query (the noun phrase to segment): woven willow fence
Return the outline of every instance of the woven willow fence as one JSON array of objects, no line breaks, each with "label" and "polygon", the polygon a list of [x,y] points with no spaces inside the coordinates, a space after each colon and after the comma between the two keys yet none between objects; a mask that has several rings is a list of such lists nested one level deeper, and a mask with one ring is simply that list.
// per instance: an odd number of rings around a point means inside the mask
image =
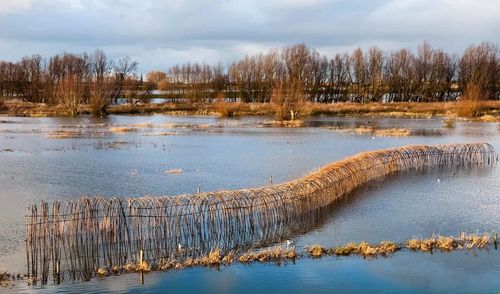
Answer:
[{"label": "woven willow fence", "polygon": [[493,165],[499,160],[492,145],[484,143],[427,146],[415,145],[363,153],[328,165],[306,177],[281,184],[252,189],[200,193],[187,195],[120,199],[116,198],[82,198],[65,202],[45,203],[31,205],[27,208],[26,223],[26,247],[28,271],[35,282],[47,283],[50,272],[58,280],[62,274],[71,279],[88,280],[94,276],[97,268],[109,268],[137,261],[137,253],[143,249],[145,260],[152,264],[171,259],[179,260],[202,256],[217,248],[224,252],[231,250],[243,250],[279,241],[317,222],[323,209],[347,193],[371,180],[396,172],[433,166],[476,166]]}]

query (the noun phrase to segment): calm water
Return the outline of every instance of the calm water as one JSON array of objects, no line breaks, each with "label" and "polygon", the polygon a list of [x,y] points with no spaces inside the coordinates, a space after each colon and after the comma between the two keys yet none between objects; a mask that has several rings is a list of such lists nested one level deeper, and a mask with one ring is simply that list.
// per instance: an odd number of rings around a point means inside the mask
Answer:
[{"label": "calm water", "polygon": [[[332,161],[363,151],[412,144],[428,144],[488,141],[500,151],[500,124],[459,122],[451,129],[445,129],[440,119],[422,120],[330,118],[310,120],[305,128],[289,129],[263,127],[262,118],[222,119],[203,117],[156,116],[113,116],[102,119],[88,118],[0,118],[0,246],[0,271],[24,272],[23,217],[25,205],[33,201],[63,199],[85,195],[123,196],[172,195],[200,190],[234,189],[268,184],[271,174],[275,183],[303,176]],[[432,255],[402,252],[391,257],[366,260],[356,257],[315,260],[303,259],[294,264],[235,266],[219,269],[198,268],[146,275],[146,285],[140,285],[137,275],[128,275],[102,280],[34,289],[23,286],[4,291],[27,292],[68,292],[83,291],[94,293],[109,291],[153,292],[165,289],[175,292],[191,291],[220,293],[235,292],[416,292],[500,292],[500,253],[493,250],[488,252],[458,252]],[[476,231],[500,231],[500,167],[480,169],[451,170],[447,169],[395,175],[372,183],[339,203],[316,229],[294,240],[298,247],[318,243],[328,246],[363,240],[374,242],[385,240],[402,241],[413,236],[428,236],[433,233],[454,234],[461,230]],[[318,126],[356,127],[362,125],[384,128],[403,127],[412,129],[422,135],[406,137],[376,137],[344,134]],[[134,132],[110,132],[113,127],[134,128]],[[78,138],[60,139],[61,131],[69,132]],[[183,169],[181,174],[167,174],[169,169]]]}]

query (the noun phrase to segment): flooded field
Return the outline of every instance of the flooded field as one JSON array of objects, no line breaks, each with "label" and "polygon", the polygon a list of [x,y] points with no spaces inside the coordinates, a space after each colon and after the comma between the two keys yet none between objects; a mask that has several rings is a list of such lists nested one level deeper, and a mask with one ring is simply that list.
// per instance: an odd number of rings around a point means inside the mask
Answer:
[{"label": "flooded field", "polygon": [[[26,272],[23,239],[25,206],[32,202],[70,199],[85,195],[132,197],[148,195],[166,195],[260,186],[285,181],[303,176],[328,163],[360,152],[410,144],[426,144],[488,142],[500,151],[500,124],[460,121],[450,125],[439,119],[316,118],[306,121],[301,128],[275,128],[270,119],[261,118],[221,119],[210,117],[178,117],[157,115],[153,116],[112,116],[102,119],[87,117],[71,118],[0,118],[0,222],[0,271]],[[217,293],[270,291],[303,292],[424,292],[494,292],[500,290],[500,255],[498,250],[427,254],[400,252],[390,257],[367,260],[355,256],[343,258],[327,257],[320,260],[306,259],[278,266],[270,264],[235,265],[219,269],[197,268],[148,274],[143,286],[135,274],[82,283],[74,283],[33,289],[22,283],[9,291],[26,292],[56,292],[67,293],[84,290],[93,293],[109,291],[136,292],[155,292],[167,287],[173,291],[200,291]],[[500,167],[451,170],[439,169],[397,174],[374,182],[356,191],[335,205],[312,231],[293,239],[297,248],[318,243],[328,247],[350,242],[391,240],[398,242],[414,237],[426,237],[432,234],[455,235],[461,231],[482,232],[500,231]],[[401,132],[376,130],[403,130],[407,131]]]}]

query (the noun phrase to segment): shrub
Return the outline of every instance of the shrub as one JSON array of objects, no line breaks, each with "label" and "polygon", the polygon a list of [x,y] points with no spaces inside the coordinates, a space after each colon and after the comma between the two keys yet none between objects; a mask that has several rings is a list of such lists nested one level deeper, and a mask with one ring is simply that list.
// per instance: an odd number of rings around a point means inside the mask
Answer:
[{"label": "shrub", "polygon": [[476,84],[472,83],[468,83],[465,88],[460,100],[457,105],[456,111],[457,115],[461,117],[472,118],[480,116],[481,105],[481,101],[483,96],[483,92],[480,86]]}]

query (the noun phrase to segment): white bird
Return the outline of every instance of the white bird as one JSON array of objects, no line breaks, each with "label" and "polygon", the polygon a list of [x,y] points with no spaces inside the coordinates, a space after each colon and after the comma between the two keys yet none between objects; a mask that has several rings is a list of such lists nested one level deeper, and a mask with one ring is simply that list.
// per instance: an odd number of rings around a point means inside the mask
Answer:
[{"label": "white bird", "polygon": [[373,135],[371,138],[372,140],[376,138],[374,137]]},{"label": "white bird", "polygon": [[181,244],[178,244],[178,250],[181,251],[182,249],[182,248]]},{"label": "white bird", "polygon": [[438,177],[438,183],[442,182],[441,181],[440,177],[439,179]]},{"label": "white bird", "polygon": [[294,242],[290,240],[286,240],[286,247],[289,248],[293,243]]}]

